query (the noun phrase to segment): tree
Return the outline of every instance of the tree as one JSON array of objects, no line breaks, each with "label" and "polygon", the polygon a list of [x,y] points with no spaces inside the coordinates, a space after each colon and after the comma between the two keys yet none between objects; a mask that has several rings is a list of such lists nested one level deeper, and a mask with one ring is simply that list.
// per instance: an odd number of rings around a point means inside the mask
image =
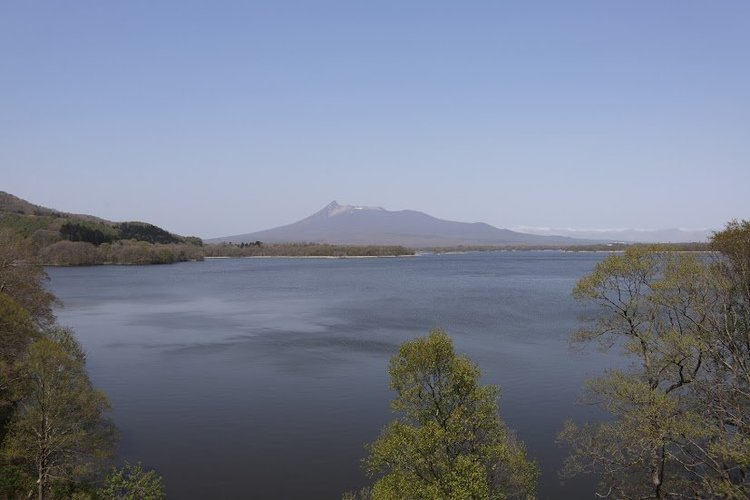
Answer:
[{"label": "tree", "polygon": [[105,500],[160,500],[165,498],[164,486],[162,478],[153,470],[145,471],[141,463],[133,465],[126,462],[122,468],[112,470],[105,480],[105,484],[99,491],[99,497]]},{"label": "tree", "polygon": [[33,325],[30,316],[20,305],[7,294],[0,292],[0,442],[1,444],[5,433],[5,427],[12,411],[15,397],[12,390],[13,386],[17,384],[20,376],[18,363],[23,357],[32,341],[40,336]]},{"label": "tree", "polygon": [[29,313],[33,321],[39,326],[49,327],[55,320],[51,309],[57,299],[43,287],[47,276],[37,257],[32,244],[10,229],[0,227],[0,292],[9,295],[23,308]]},{"label": "tree", "polygon": [[671,253],[640,247],[627,249],[622,255],[612,255],[597,265],[593,273],[580,280],[574,291],[575,297],[598,306],[595,314],[588,319],[587,326],[574,335],[573,341],[580,343],[598,342],[604,350],[619,346],[634,361],[629,370],[612,370],[588,384],[588,399],[612,413],[614,420],[580,428],[571,422],[567,423],[559,439],[570,444],[572,452],[563,470],[563,476],[594,472],[600,479],[599,495],[626,498],[700,497],[745,498],[750,492],[747,475],[750,464],[750,437],[747,426],[749,380],[743,376],[748,363],[748,308],[737,304],[743,300],[736,293],[739,273],[728,271],[737,267],[731,257],[724,255],[714,262],[706,256]]},{"label": "tree", "polygon": [[750,498],[750,221],[730,221],[724,230],[714,234],[711,246],[721,255],[711,267],[711,307],[703,307],[700,313],[701,334],[705,340],[706,365],[705,376],[696,387],[696,396],[704,417],[713,425],[707,439],[691,445],[691,458],[703,467],[698,471],[703,481],[704,489],[714,495],[730,498]]},{"label": "tree", "polygon": [[15,365],[21,358],[32,341],[39,336],[27,311],[8,295],[0,291],[0,405],[4,399],[2,394],[10,388],[10,384],[15,377]]},{"label": "tree", "polygon": [[517,441],[499,418],[497,405],[498,389],[493,386],[481,386],[478,381],[480,374],[479,367],[466,357],[455,353],[451,339],[443,331],[433,330],[428,336],[404,343],[390,363],[391,387],[398,393],[391,406],[402,416],[387,426],[376,441],[369,446],[370,455],[365,461],[367,472],[378,476],[371,493],[373,499],[409,498],[414,499],[448,499],[532,497],[538,472],[536,465],[528,460],[523,444]]},{"label": "tree", "polygon": [[[116,431],[105,415],[109,407],[105,396],[92,388],[85,369],[85,354],[70,331],[55,327],[51,307],[56,298],[44,289],[45,274],[29,241],[10,231],[0,228],[0,498],[28,498],[36,491],[38,498],[98,498],[96,486],[113,451]],[[154,472],[145,472],[139,466],[127,467],[115,475],[139,498],[160,498],[164,496],[144,496],[144,492],[162,490],[161,480]]]},{"label": "tree", "polygon": [[85,357],[80,346],[68,330],[52,330],[44,337],[31,344],[26,355],[18,364],[23,377],[17,386],[19,396],[14,414],[9,425],[2,452],[8,460],[33,470],[36,478],[37,496],[41,500],[47,497],[52,484],[63,484],[95,477],[97,470],[112,453],[115,436],[114,427],[104,414],[109,408],[105,395],[92,387],[85,370]]}]

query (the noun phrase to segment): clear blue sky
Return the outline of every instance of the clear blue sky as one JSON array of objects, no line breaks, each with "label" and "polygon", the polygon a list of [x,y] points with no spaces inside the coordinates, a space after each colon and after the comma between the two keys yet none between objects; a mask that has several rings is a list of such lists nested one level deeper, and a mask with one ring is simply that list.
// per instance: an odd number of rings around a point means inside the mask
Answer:
[{"label": "clear blue sky", "polygon": [[335,199],[339,202],[421,210],[446,219],[487,222],[499,226],[720,228],[729,218],[750,218],[750,1],[672,1],[366,2],[8,1],[0,6],[0,188],[42,205],[119,220],[147,220],[176,232],[207,237],[253,231],[297,220]]}]

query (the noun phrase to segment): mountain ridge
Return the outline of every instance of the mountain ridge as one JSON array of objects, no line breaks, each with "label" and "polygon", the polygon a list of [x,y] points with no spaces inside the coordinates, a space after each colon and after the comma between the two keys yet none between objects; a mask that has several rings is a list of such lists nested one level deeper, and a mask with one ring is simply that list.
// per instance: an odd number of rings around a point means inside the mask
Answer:
[{"label": "mountain ridge", "polygon": [[354,205],[342,205],[334,200],[315,213],[296,222],[260,231],[205,240],[210,243],[232,242],[237,243],[260,241],[271,243],[305,242],[356,245],[402,245],[415,248],[457,246],[564,245],[587,244],[601,241],[587,240],[565,237],[527,234],[495,227],[483,222],[468,223],[440,219],[416,210],[405,210],[391,211],[383,208]]}]

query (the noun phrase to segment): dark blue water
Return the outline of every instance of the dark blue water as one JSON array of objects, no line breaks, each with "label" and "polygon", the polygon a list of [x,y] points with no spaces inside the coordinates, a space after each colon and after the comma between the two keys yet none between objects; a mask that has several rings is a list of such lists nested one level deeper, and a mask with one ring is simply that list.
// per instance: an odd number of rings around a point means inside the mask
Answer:
[{"label": "dark blue water", "polygon": [[571,287],[603,257],[600,253],[503,252],[376,259],[259,259],[219,260],[166,266],[50,268],[51,288],[66,304],[57,314],[61,323],[75,329],[88,354],[88,368],[95,384],[106,392],[113,406],[113,416],[122,433],[120,456],[157,468],[164,477],[170,498],[339,498],[342,492],[368,483],[360,468],[364,443],[374,440],[390,418],[387,364],[401,342],[439,327],[448,331],[458,348],[481,365],[484,382],[502,386],[501,416],[518,434],[543,470],[539,496],[553,498],[591,496],[590,480],[561,485],[556,475],[566,451],[554,443],[565,418],[599,418],[593,409],[577,404],[583,380],[619,361],[596,352],[578,353],[569,348],[568,337],[577,326],[581,307],[570,298]]}]

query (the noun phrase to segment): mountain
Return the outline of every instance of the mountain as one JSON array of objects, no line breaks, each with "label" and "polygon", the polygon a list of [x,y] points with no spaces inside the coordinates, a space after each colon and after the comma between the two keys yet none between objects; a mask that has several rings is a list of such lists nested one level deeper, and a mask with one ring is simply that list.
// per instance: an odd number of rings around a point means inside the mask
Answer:
[{"label": "mountain", "polygon": [[593,242],[566,237],[534,235],[494,227],[484,223],[469,223],[449,221],[436,218],[421,212],[410,210],[390,211],[380,207],[341,205],[334,201],[315,214],[292,224],[256,232],[206,240],[210,243],[229,242],[237,243],[258,241],[273,243],[306,242],[357,245],[402,245],[415,248],[459,246],[558,245],[588,244]]},{"label": "mountain", "polygon": [[600,240],[607,240],[615,242],[636,243],[680,243],[707,242],[712,236],[714,231],[709,229],[682,229],[678,228],[660,229],[563,229],[555,228],[524,227],[515,229],[531,234],[546,235],[553,235]]}]

